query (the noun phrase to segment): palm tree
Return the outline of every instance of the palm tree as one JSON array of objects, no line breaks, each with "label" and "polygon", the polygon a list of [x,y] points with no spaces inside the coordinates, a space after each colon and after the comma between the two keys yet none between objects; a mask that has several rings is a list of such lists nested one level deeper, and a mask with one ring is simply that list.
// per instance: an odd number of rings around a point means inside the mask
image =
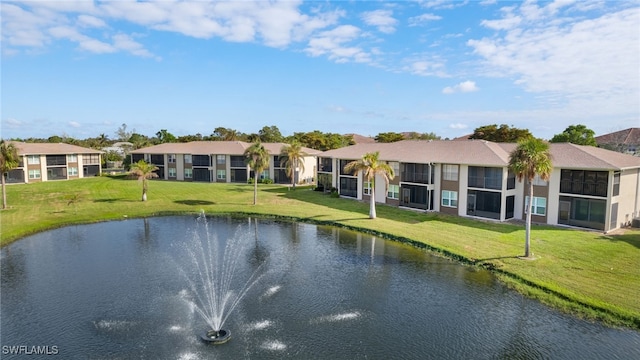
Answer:
[{"label": "palm tree", "polygon": [[147,196],[148,184],[147,180],[153,178],[157,178],[158,176],[155,172],[159,168],[152,164],[147,163],[143,160],[141,160],[136,163],[132,164],[131,167],[130,173],[137,176],[138,180],[142,182],[143,186],[142,197],[142,201],[147,201]]},{"label": "palm tree", "polygon": [[244,154],[245,158],[245,162],[254,172],[254,199],[253,204],[256,205],[257,203],[257,183],[260,173],[268,166],[269,162],[269,154],[259,140],[245,150]]},{"label": "palm tree", "polygon": [[305,169],[304,162],[304,157],[308,155],[307,153],[302,150],[302,145],[297,142],[293,142],[292,144],[283,146],[281,150],[280,159],[284,163],[287,176],[291,177],[292,186],[295,191],[296,181],[296,173],[299,168],[303,173]]},{"label": "palm tree", "polygon": [[531,137],[520,141],[517,147],[510,153],[509,162],[509,168],[516,176],[519,182],[524,179],[529,182],[528,196],[529,200],[526,211],[525,258],[530,257],[531,210],[533,201],[533,180],[537,175],[543,180],[547,181],[551,174],[553,166],[548,143],[542,140]]},{"label": "palm tree", "polygon": [[8,142],[4,140],[0,140],[0,169],[1,173],[2,199],[3,201],[2,206],[3,210],[7,208],[6,192],[5,183],[5,174],[12,170],[18,166],[20,162],[18,154],[17,149],[13,143]]},{"label": "palm tree", "polygon": [[385,190],[389,183],[389,181],[395,177],[395,173],[392,167],[383,162],[379,161],[379,152],[375,152],[366,154],[359,160],[353,161],[349,163],[344,167],[344,171],[350,173],[355,174],[362,171],[363,175],[371,185],[370,200],[370,210],[369,215],[370,219],[376,219],[375,198],[375,178],[377,174],[385,180]]}]

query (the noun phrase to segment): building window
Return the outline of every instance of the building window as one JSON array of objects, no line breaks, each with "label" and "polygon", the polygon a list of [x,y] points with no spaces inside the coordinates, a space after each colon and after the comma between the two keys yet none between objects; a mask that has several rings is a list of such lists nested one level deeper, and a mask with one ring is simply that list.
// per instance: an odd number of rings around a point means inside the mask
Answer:
[{"label": "building window", "polygon": [[452,181],[458,181],[458,165],[443,164],[443,180]]},{"label": "building window", "polygon": [[29,179],[40,179],[41,177],[41,173],[39,169],[34,169],[36,170],[30,170],[28,171],[29,177]]},{"label": "building window", "polygon": [[449,207],[457,207],[457,201],[458,201],[457,197],[457,193],[458,192],[454,191],[443,190],[442,193],[442,206]]},{"label": "building window", "polygon": [[76,167],[69,167],[68,170],[68,176],[78,176],[78,168]]},{"label": "building window", "polygon": [[218,180],[226,180],[226,170],[217,170],[217,176],[216,176]]},{"label": "building window", "polygon": [[363,194],[366,195],[371,195],[371,182],[364,182],[363,185]]},{"label": "building window", "polygon": [[216,155],[216,163],[219,164],[225,164],[226,162],[226,155]]},{"label": "building window", "polygon": [[[533,201],[531,205],[531,210],[532,215],[546,216],[546,198],[540,197],[533,197]],[[528,195],[525,199],[525,212],[526,214],[529,208],[529,199]]]},{"label": "building window", "polygon": [[40,156],[38,155],[28,155],[27,158],[27,162],[29,165],[40,164]]},{"label": "building window", "polygon": [[175,177],[173,178],[177,177],[177,169],[175,168],[168,168],[168,176],[171,177]]},{"label": "building window", "polygon": [[399,199],[399,185],[389,185],[387,195],[388,198],[393,199]]},{"label": "building window", "polygon": [[192,178],[192,168],[185,168],[184,171],[184,177],[188,179]]},{"label": "building window", "polygon": [[75,154],[69,154],[68,156],[67,154],[67,159],[68,163],[77,163],[77,155]]},{"label": "building window", "polygon": [[84,165],[91,164],[100,164],[100,155],[98,154],[83,154],[82,156]]},{"label": "building window", "polygon": [[185,154],[184,157],[184,163],[187,164],[191,164],[192,162],[192,158],[191,154]]},{"label": "building window", "polygon": [[616,172],[614,173],[613,182],[613,189],[612,196],[618,196],[620,192],[620,172]]},{"label": "building window", "polygon": [[393,169],[395,176],[401,175],[400,174],[400,163],[396,161],[390,161],[386,163]]},{"label": "building window", "polygon": [[168,163],[175,163],[176,161],[176,154],[168,154]]},{"label": "building window", "polygon": [[548,186],[548,181],[542,180],[539,174],[536,174],[533,180],[533,185],[538,186]]}]

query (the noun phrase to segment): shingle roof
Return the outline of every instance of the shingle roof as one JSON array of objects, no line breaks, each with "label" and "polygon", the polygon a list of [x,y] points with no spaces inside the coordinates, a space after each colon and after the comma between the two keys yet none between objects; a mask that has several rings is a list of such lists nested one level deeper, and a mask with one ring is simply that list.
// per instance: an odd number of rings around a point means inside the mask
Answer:
[{"label": "shingle roof", "polygon": [[[430,141],[406,140],[393,143],[360,144],[324,152],[319,156],[346,159],[358,159],[366,153],[378,151],[380,160],[387,161],[398,161],[412,163],[442,163],[487,166],[508,166],[510,152],[516,148],[517,144],[511,143],[495,143],[483,140],[454,141],[438,140]],[[620,170],[630,168],[640,168],[640,158],[629,155],[590,146],[582,146],[568,143],[560,144],[550,144],[553,166],[563,168],[598,169]]]},{"label": "shingle roof", "polygon": [[[196,141],[185,143],[166,143],[130,151],[134,154],[198,154],[216,154],[239,155],[243,155],[245,150],[252,145],[250,143],[239,141]],[[266,150],[273,155],[279,154],[285,143],[262,143]],[[316,155],[322,152],[317,150],[304,147],[301,149],[309,155]]]},{"label": "shingle roof", "polygon": [[11,141],[18,151],[18,155],[52,155],[75,154],[100,154],[104,152],[102,151],[64,143],[28,143],[15,141]]},{"label": "shingle roof", "polygon": [[640,128],[631,128],[622,130],[594,137],[598,145],[612,144],[629,145],[640,145]]}]

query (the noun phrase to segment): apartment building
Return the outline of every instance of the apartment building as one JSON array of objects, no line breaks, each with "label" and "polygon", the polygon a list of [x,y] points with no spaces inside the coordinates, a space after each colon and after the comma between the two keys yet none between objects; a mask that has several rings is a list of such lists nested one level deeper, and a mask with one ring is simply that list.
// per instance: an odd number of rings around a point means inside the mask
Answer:
[{"label": "apartment building", "polygon": [[[160,179],[180,181],[221,182],[246,183],[249,179],[254,177],[253,171],[245,164],[244,151],[253,144],[240,141],[197,141],[185,143],[167,143],[131,151],[132,162],[143,160],[158,167],[157,173]],[[291,184],[291,179],[287,176],[284,163],[280,159],[281,149],[288,144],[280,143],[262,143],[269,154],[269,166],[258,176],[262,179],[268,178],[279,184]],[[309,148],[302,148],[309,155],[304,158],[304,171],[301,166],[295,174],[296,183],[312,183],[315,177],[316,155],[322,152]]]},{"label": "apartment building", "polygon": [[[525,218],[525,209],[530,200],[525,182],[517,182],[515,175],[508,168],[509,154],[516,148],[516,144],[496,143],[480,140],[456,141],[414,141],[408,140],[392,143],[360,144],[325,152],[318,156],[318,186],[325,189],[335,188],[342,197],[368,201],[373,195],[376,202],[406,208],[502,221]],[[549,181],[534,179],[534,195],[532,201],[532,222],[580,227],[605,231],[610,231],[630,224],[633,218],[640,216],[640,158],[599,148],[566,143],[549,145],[554,168]],[[346,173],[343,167],[350,162],[361,158],[365,153],[379,151],[379,159],[393,167],[396,175],[387,188],[377,185],[373,194],[372,187],[362,175]],[[383,179],[375,179],[375,184],[384,184]]]},{"label": "apartment building", "polygon": [[28,143],[12,141],[17,150],[20,159],[19,166],[4,175],[7,183],[29,183],[45,181],[64,180],[94,176],[101,173],[101,151],[63,143]]}]

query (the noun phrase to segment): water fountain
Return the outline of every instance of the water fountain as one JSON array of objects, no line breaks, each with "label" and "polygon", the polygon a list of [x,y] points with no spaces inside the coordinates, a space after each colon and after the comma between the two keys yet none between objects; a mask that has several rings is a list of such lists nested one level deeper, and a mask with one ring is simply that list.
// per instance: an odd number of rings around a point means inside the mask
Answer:
[{"label": "water fountain", "polygon": [[249,290],[257,283],[264,274],[263,270],[266,260],[260,263],[246,280],[239,279],[238,264],[247,247],[245,237],[240,232],[228,237],[225,242],[224,250],[221,250],[221,240],[209,231],[209,224],[203,210],[197,219],[197,226],[190,242],[187,242],[186,250],[193,267],[190,272],[191,276],[184,270],[192,297],[189,301],[194,309],[208,325],[209,329],[200,334],[200,338],[207,343],[222,344],[230,340],[231,332],[223,327],[226,320]]}]

